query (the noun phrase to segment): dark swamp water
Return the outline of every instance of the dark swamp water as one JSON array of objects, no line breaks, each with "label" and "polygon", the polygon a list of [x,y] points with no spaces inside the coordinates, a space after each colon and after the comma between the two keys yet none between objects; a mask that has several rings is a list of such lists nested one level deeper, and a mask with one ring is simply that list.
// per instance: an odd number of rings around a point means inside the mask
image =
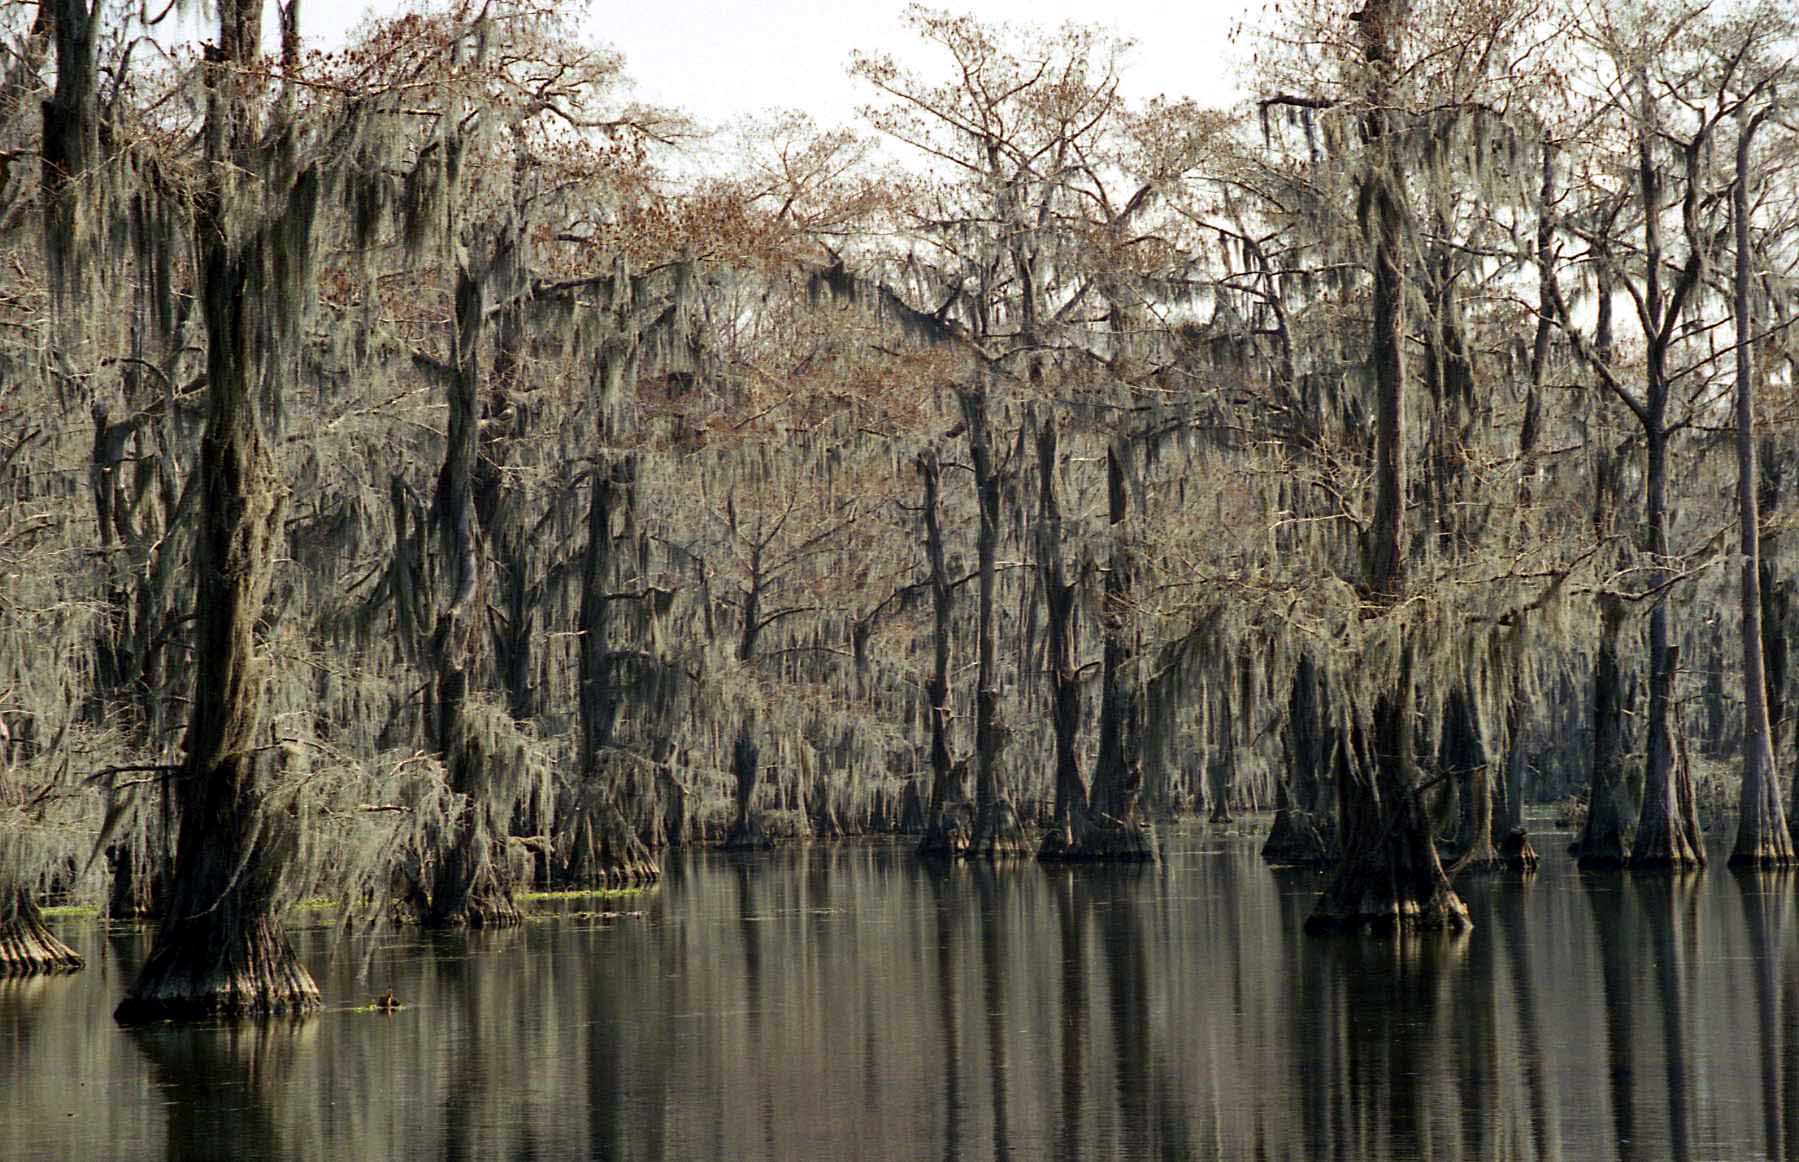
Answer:
[{"label": "dark swamp water", "polygon": [[[324,926],[296,933],[329,1006],[304,1024],[120,1030],[109,1016],[148,945],[143,930],[64,920],[61,931],[91,961],[72,978],[0,983],[0,1156],[21,1159],[615,1158],[619,1159],[1210,1158],[1642,1159],[1799,1157],[1799,877],[1667,876],[1581,876],[1545,836],[1546,869],[1528,884],[1505,878],[1467,890],[1477,929],[1455,942],[1320,941],[1298,935],[1318,885],[1311,873],[1265,869],[1250,840],[1169,835],[1167,866],[1138,873],[925,867],[898,844],[813,846],[740,862],[718,854],[687,855],[626,921],[566,915],[491,938],[428,940],[408,931],[338,947]],[[396,1014],[351,1011],[389,985],[410,1007]]]}]

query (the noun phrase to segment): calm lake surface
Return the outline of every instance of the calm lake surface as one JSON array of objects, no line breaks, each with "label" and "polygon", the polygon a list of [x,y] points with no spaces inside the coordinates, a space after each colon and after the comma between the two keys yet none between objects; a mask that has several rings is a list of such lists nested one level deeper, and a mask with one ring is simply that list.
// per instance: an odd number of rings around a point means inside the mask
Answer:
[{"label": "calm lake surface", "polygon": [[[21,1159],[605,1158],[609,1159],[1220,1158],[1637,1159],[1799,1157],[1799,876],[1736,878],[1721,868],[1685,877],[1580,875],[1561,852],[1567,836],[1540,836],[1545,869],[1529,883],[1505,877],[1466,890],[1477,928],[1463,939],[1411,942],[1302,939],[1299,929],[1319,886],[1314,874],[1262,866],[1253,840],[1169,832],[1166,866],[1143,871],[929,868],[898,843],[820,845],[743,860],[706,852],[679,858],[658,890],[620,905],[646,914],[610,922],[574,913],[476,940],[399,934],[344,942],[325,926],[295,934],[327,997],[327,1011],[301,1024],[119,1029],[110,1015],[149,945],[144,929],[60,920],[60,933],[91,960],[75,977],[0,984],[0,1156]],[[390,986],[409,1007],[395,1014],[351,1011]]]}]

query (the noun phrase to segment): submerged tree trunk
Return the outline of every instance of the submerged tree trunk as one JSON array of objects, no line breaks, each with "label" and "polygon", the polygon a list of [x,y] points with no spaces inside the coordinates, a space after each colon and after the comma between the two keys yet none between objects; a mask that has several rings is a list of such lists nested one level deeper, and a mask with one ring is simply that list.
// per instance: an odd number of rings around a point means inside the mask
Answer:
[{"label": "submerged tree trunk", "polygon": [[1445,734],[1441,749],[1445,774],[1452,769],[1458,774],[1462,793],[1462,850],[1447,873],[1452,877],[1466,873],[1481,874],[1497,871],[1503,866],[1494,842],[1494,798],[1491,774],[1492,766],[1479,715],[1472,681],[1465,680],[1452,688],[1445,714]]},{"label": "submerged tree trunk", "polygon": [[1737,837],[1728,863],[1733,867],[1780,867],[1794,863],[1794,847],[1787,827],[1774,758],[1763,650],[1759,492],[1761,482],[1757,462],[1753,352],[1754,319],[1750,299],[1749,160],[1752,137],[1762,118],[1749,119],[1738,134],[1733,202],[1735,236],[1734,319],[1736,331],[1736,439],[1741,557],[1740,564],[1741,633],[1743,657],[1744,709],[1743,769]]},{"label": "submerged tree trunk", "polygon": [[1602,869],[1623,867],[1627,859],[1624,829],[1622,752],[1623,748],[1623,691],[1617,643],[1624,618],[1623,601],[1615,595],[1604,594],[1599,597],[1600,633],[1592,678],[1593,722],[1592,762],[1586,819],[1577,847],[1581,869]]},{"label": "submerged tree trunk", "polygon": [[1336,874],[1305,923],[1310,934],[1444,930],[1459,931],[1469,927],[1467,907],[1453,890],[1438,858],[1427,819],[1415,789],[1410,703],[1411,649],[1405,647],[1395,688],[1405,694],[1380,696],[1373,710],[1373,751],[1340,776],[1339,792],[1342,853]]},{"label": "submerged tree trunk", "polygon": [[[1680,649],[1671,642],[1670,612],[1665,593],[1654,599],[1649,618],[1650,664],[1646,760],[1642,801],[1630,859],[1632,867],[1652,868],[1702,866],[1705,860],[1686,764],[1675,760],[1673,732],[1673,691]],[[1668,552],[1666,493],[1666,432],[1658,421],[1647,434],[1648,461],[1647,489],[1651,564],[1648,577],[1652,587],[1662,587],[1667,580],[1666,560]]]},{"label": "submerged tree trunk", "polygon": [[[1650,868],[1701,866],[1705,860],[1687,765],[1675,760],[1673,731],[1674,685],[1678,664],[1678,648],[1673,642],[1667,587],[1671,579],[1667,489],[1669,429],[1667,411],[1671,387],[1668,356],[1687,296],[1698,280],[1704,255],[1691,253],[1679,274],[1679,286],[1664,299],[1661,280],[1664,254],[1661,239],[1662,175],[1652,156],[1652,138],[1657,132],[1654,103],[1646,76],[1639,76],[1641,107],[1638,123],[1638,187],[1644,208],[1644,283],[1646,358],[1645,395],[1637,412],[1646,443],[1644,489],[1648,557],[1650,677],[1643,797],[1631,853],[1631,866]],[[1682,215],[1691,229],[1697,192],[1696,158],[1689,154],[1688,187]]]},{"label": "submerged tree trunk", "polygon": [[195,205],[199,289],[207,330],[207,414],[198,467],[200,516],[195,557],[195,690],[184,764],[171,783],[180,818],[170,894],[150,955],[114,1015],[124,1021],[305,1011],[319,1006],[319,991],[281,931],[278,898],[281,876],[295,846],[294,821],[265,803],[267,752],[257,745],[262,666],[256,655],[255,630],[269,582],[277,519],[275,480],[256,414],[258,307],[281,309],[267,302],[265,236],[244,220],[242,176],[258,174],[256,104],[242,86],[251,82],[261,45],[261,0],[219,0],[220,37],[202,69],[208,91],[205,186]]},{"label": "submerged tree trunk", "polygon": [[586,549],[581,562],[578,655],[581,778],[571,813],[579,819],[580,857],[572,860],[582,876],[617,886],[645,884],[661,878],[657,859],[643,840],[646,768],[628,765],[636,757],[616,751],[613,740],[622,703],[611,639],[614,514],[623,514],[627,536],[634,526],[638,479],[637,453],[619,449],[626,399],[635,392],[638,375],[639,332],[630,273],[621,259],[615,265],[611,281],[611,300],[605,307],[609,331],[600,343],[592,400],[597,420],[593,434],[600,452],[590,470]]}]

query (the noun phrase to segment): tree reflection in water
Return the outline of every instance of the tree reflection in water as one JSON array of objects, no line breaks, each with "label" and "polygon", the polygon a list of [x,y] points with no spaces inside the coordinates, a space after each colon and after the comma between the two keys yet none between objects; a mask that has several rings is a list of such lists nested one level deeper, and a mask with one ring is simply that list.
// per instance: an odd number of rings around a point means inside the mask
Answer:
[{"label": "tree reflection in water", "polygon": [[[1501,876],[1469,891],[1475,929],[1457,940],[1303,939],[1296,934],[1318,888],[1315,873],[1261,867],[1253,844],[1176,834],[1158,869],[924,866],[899,844],[816,845],[743,861],[703,852],[672,860],[661,886],[626,905],[581,902],[491,941],[390,932],[334,953],[329,932],[300,932],[300,950],[327,990],[328,1008],[305,1025],[119,1029],[107,1015],[144,952],[141,934],[59,922],[93,967],[80,975],[0,987],[1,1152],[44,1158],[286,1157],[893,1158],[1361,1158],[1498,1160],[1799,1157],[1799,1049],[1788,1026],[1799,1017],[1799,960],[1788,955],[1799,876],[1580,874],[1558,853],[1529,885]],[[350,1012],[389,985],[409,1007],[395,1014]],[[629,920],[594,917],[608,905],[645,913]]]}]

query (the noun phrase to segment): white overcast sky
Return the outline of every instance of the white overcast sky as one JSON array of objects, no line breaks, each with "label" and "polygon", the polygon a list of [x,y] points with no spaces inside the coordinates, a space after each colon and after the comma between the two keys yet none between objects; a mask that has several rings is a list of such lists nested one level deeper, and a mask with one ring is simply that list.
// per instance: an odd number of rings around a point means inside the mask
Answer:
[{"label": "white overcast sky", "polygon": [[[622,52],[639,99],[675,107],[716,125],[772,107],[806,111],[821,127],[853,123],[857,107],[871,100],[866,86],[849,78],[845,70],[852,50],[887,51],[927,76],[939,75],[945,60],[932,57],[900,22],[905,0],[596,0],[586,23],[592,37]],[[1136,42],[1125,63],[1124,90],[1135,101],[1159,94],[1220,106],[1234,101],[1238,51],[1226,41],[1234,23],[1261,10],[1261,0],[989,0],[931,5],[974,15],[986,21],[1051,27],[1070,21],[1102,25]],[[394,7],[380,0],[303,0],[302,34],[323,46],[337,43],[366,13]]]}]

